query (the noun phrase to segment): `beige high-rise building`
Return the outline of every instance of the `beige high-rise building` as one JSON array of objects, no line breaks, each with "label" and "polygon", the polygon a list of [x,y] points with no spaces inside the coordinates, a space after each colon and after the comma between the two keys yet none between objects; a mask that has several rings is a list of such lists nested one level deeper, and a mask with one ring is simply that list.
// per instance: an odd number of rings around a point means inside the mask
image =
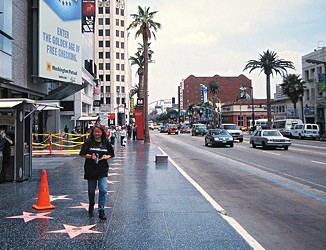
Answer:
[{"label": "beige high-rise building", "polygon": [[[130,62],[128,59],[128,43],[127,2],[123,0],[97,0],[96,5],[96,14],[95,27],[93,41],[93,46],[94,60],[97,66],[97,78],[101,80],[101,92],[99,96],[101,103],[100,107],[95,107],[95,112],[100,114],[102,124],[108,124],[121,125],[129,123],[130,109],[130,100],[129,93],[131,86],[131,81]],[[108,117],[113,118],[115,119],[109,119]]]}]

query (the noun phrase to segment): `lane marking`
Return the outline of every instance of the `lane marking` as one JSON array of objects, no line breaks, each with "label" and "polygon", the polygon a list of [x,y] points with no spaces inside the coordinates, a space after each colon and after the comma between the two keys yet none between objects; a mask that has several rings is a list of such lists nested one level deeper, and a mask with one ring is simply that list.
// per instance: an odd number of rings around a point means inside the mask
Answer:
[{"label": "lane marking", "polygon": [[320,164],[326,165],[326,163],[325,162],[311,161],[312,162]]},{"label": "lane marking", "polygon": [[[261,250],[265,250],[264,249],[247,231],[235,220],[231,217],[227,215],[225,211],[209,194],[196,182],[184,171],[169,157],[168,157],[170,162],[174,165],[177,170],[199,191],[210,203],[229,224],[236,230],[253,249]],[[159,149],[164,155],[167,155],[158,145],[156,142],[151,139],[152,141]]]},{"label": "lane marking", "polygon": [[268,154],[277,155],[279,156],[280,154],[266,151],[261,151]]},{"label": "lane marking", "polygon": [[326,155],[326,153],[312,151],[299,149],[294,149],[296,148],[291,147],[291,150],[294,150],[303,152],[307,152],[311,153],[318,154]]}]

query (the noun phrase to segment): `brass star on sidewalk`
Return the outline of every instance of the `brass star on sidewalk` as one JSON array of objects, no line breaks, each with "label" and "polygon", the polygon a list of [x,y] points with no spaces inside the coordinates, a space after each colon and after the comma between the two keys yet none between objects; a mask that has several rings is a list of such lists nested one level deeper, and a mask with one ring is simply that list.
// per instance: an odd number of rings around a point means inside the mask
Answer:
[{"label": "brass star on sidewalk", "polygon": [[[87,210],[88,210],[89,204],[87,203],[80,202],[81,205],[80,206],[68,207],[71,208],[83,208]],[[94,207],[96,210],[98,208],[98,204],[95,204]],[[103,208],[110,208],[112,207],[108,207],[106,206]]]},{"label": "brass star on sidewalk", "polygon": [[23,212],[23,215],[17,216],[5,217],[8,218],[20,218],[24,219],[24,221],[25,223],[32,220],[37,219],[54,219],[54,218],[46,216],[47,215],[51,213],[52,212],[35,213]]},{"label": "brass star on sidewalk", "polygon": [[56,200],[60,200],[58,199],[63,200],[71,200],[71,198],[65,198],[69,195],[64,195],[56,196],[50,195],[50,200],[51,202]]},{"label": "brass star on sidewalk", "polygon": [[93,227],[97,225],[96,224],[85,226],[78,227],[71,225],[64,224],[62,225],[66,228],[64,229],[52,231],[48,231],[47,233],[68,233],[69,237],[72,238],[73,238],[81,234],[86,233],[86,234],[95,233],[99,234],[104,232],[94,231],[89,229]]}]

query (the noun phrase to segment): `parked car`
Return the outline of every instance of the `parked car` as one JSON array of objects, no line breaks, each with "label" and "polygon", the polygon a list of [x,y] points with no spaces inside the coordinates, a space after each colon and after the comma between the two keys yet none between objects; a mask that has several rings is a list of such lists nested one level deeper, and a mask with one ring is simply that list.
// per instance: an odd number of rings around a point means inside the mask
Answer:
[{"label": "parked car", "polygon": [[233,139],[235,140],[239,140],[239,142],[243,142],[243,133],[236,124],[221,124],[220,127],[222,129],[224,129],[228,131],[231,136],[232,134]]},{"label": "parked car", "polygon": [[292,135],[292,137],[302,139],[309,138],[316,139],[319,135],[319,126],[316,124],[298,124],[296,125],[295,125],[291,133]]},{"label": "parked car", "polygon": [[212,147],[215,146],[219,145],[220,146],[224,145],[228,145],[232,148],[234,144],[234,140],[232,136],[224,129],[209,129],[205,137],[205,146],[211,145]]},{"label": "parked car", "polygon": [[202,124],[194,124],[191,130],[192,136],[195,136],[200,135],[204,136],[207,132],[206,126]]},{"label": "parked car", "polygon": [[180,133],[190,133],[191,131],[190,127],[188,126],[184,126],[180,128]]},{"label": "parked car", "polygon": [[265,149],[269,147],[275,147],[273,148],[279,147],[283,147],[285,151],[289,149],[288,148],[291,144],[291,140],[285,137],[277,130],[257,130],[250,138],[250,143],[254,149],[257,146],[261,146]]},{"label": "parked car", "polygon": [[177,125],[173,124],[170,124],[168,127],[168,134],[173,134],[171,133],[178,134],[178,129]]},{"label": "parked car", "polygon": [[168,126],[162,126],[160,130],[160,133],[168,133]]}]

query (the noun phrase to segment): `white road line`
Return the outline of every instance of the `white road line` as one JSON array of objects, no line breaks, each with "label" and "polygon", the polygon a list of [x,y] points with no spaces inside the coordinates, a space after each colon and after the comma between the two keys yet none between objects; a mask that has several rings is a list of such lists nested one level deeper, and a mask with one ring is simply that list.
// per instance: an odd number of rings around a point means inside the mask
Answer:
[{"label": "white road line", "polygon": [[[253,249],[258,250],[264,250],[264,249],[247,231],[236,221],[233,218],[226,215],[225,211],[208,193],[197,183],[184,171],[169,157],[169,160],[184,177],[202,194],[211,204],[230,225],[244,238]],[[158,145],[157,146],[161,151],[164,155],[167,155]]]},{"label": "white road line", "polygon": [[274,153],[266,151],[261,151],[268,154],[276,155],[280,155],[281,154],[275,153]]},{"label": "white road line", "polygon": [[320,164],[326,165],[326,163],[324,162],[312,161],[312,162]]}]

